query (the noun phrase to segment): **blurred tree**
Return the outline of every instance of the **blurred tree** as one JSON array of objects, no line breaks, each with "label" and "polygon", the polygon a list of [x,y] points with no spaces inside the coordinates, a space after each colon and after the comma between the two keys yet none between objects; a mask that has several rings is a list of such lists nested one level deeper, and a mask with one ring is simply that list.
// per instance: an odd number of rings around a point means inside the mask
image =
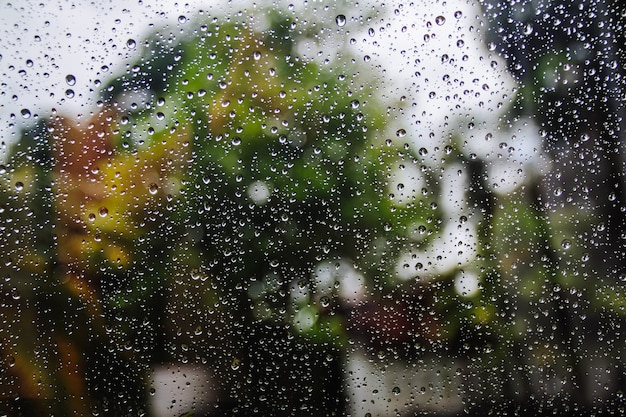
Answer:
[{"label": "blurred tree", "polygon": [[[488,41],[507,60],[508,68],[518,79],[520,86],[515,104],[509,110],[508,119],[514,121],[529,119],[540,127],[544,150],[550,156],[551,169],[529,176],[526,184],[510,198],[497,205],[491,221],[496,241],[501,242],[500,271],[506,284],[500,292],[513,306],[508,315],[516,330],[512,345],[517,364],[510,369],[511,379],[525,380],[517,396],[529,402],[536,394],[554,396],[562,407],[579,406],[595,407],[594,401],[605,401],[610,410],[610,398],[620,398],[625,382],[621,328],[624,324],[624,298],[623,283],[626,272],[624,236],[626,213],[624,197],[626,168],[623,136],[625,115],[624,100],[624,5],[616,1],[579,1],[568,3],[529,0],[508,3],[489,1],[481,2],[489,24]],[[550,380],[548,374],[567,382],[559,388],[536,389],[540,381]],[[596,369],[597,365],[611,369],[605,383]],[[538,352],[527,348],[532,344],[543,346]]]},{"label": "blurred tree", "polygon": [[[93,412],[120,414],[145,412],[150,365],[170,361],[210,366],[219,387],[217,411],[245,414],[291,415],[297,408],[310,415],[343,415],[345,403],[341,368],[346,340],[345,319],[338,291],[353,292],[357,302],[368,287],[390,292],[395,287],[393,259],[416,226],[436,214],[436,208],[419,201],[398,205],[390,189],[390,167],[402,168],[406,158],[384,129],[382,113],[367,79],[348,54],[339,54],[331,69],[294,53],[301,36],[288,19],[273,13],[269,29],[260,34],[249,29],[245,20],[196,24],[192,35],[172,40],[166,31],[157,31],[147,39],[144,55],[104,89],[103,109],[88,122],[76,123],[55,116],[25,133],[10,155],[3,184],[4,223],[13,225],[1,250],[8,260],[2,271],[9,276],[6,294],[18,291],[23,295],[4,302],[7,310],[22,308],[26,314],[5,321],[7,338],[4,351],[15,397],[51,399],[42,410],[65,415]],[[342,274],[325,283],[310,272],[327,263],[337,268],[350,264],[355,285]],[[39,323],[32,336],[9,330],[27,328],[26,321]],[[32,412],[22,403],[22,413]]]}]

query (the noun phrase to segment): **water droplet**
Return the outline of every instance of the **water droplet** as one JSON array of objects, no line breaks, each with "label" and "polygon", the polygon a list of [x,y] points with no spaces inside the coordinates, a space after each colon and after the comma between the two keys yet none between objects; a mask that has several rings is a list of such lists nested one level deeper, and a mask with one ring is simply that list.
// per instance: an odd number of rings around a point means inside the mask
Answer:
[{"label": "water droplet", "polygon": [[15,288],[14,287],[11,291],[11,296],[13,300],[19,300],[21,299],[21,295],[19,291]]},{"label": "water droplet", "polygon": [[75,94],[74,90],[70,89],[68,89],[65,91],[65,95],[66,97],[71,99],[72,98],[76,95]]},{"label": "water droplet", "polygon": [[67,84],[71,86],[74,86],[76,83],[76,79],[74,75],[70,74],[67,74],[65,78]]},{"label": "water droplet", "polygon": [[420,156],[426,156],[428,154],[428,150],[426,148],[422,147],[423,148],[420,148],[418,152]]},{"label": "water droplet", "polygon": [[335,21],[336,23],[339,27],[343,27],[346,23],[346,19],[345,15],[341,14],[339,15],[337,15]]},{"label": "water droplet", "polygon": [[320,305],[325,308],[329,307],[330,303],[330,299],[328,297],[324,296],[320,298]]},{"label": "water droplet", "polygon": [[134,49],[136,46],[136,41],[133,39],[128,39],[126,43],[127,47],[130,49]]},{"label": "water droplet", "polygon": [[16,362],[16,361],[15,357],[11,356],[10,355],[7,359],[7,364],[8,362],[9,367],[11,367],[15,366]]},{"label": "water droplet", "polygon": [[159,189],[158,185],[155,183],[151,183],[149,186],[149,193],[152,195],[158,194],[157,193]]},{"label": "water droplet", "polygon": [[31,113],[29,109],[22,109],[21,112],[22,117],[25,119],[27,119],[31,117]]},{"label": "water droplet", "polygon": [[406,136],[406,132],[407,133],[405,129],[398,129],[396,132],[396,136],[398,137],[402,137]]},{"label": "water droplet", "polygon": [[436,93],[433,91],[432,90],[429,94],[429,98],[432,99],[434,99],[436,97]]},{"label": "water droplet", "polygon": [[527,23],[525,26],[523,31],[524,35],[528,35],[532,34],[534,30],[532,25],[531,23]]},{"label": "water droplet", "polygon": [[446,20],[444,16],[437,16],[435,19],[435,23],[440,26],[441,26],[446,23],[445,22]]},{"label": "water droplet", "polygon": [[24,186],[24,184],[23,183],[18,181],[18,182],[15,183],[15,189],[16,191],[20,191],[23,190]]},{"label": "water droplet", "polygon": [[240,359],[236,358],[235,357],[231,363],[231,369],[233,370],[237,370],[240,368],[241,364],[241,363]]},{"label": "water droplet", "polygon": [[401,392],[400,388],[396,386],[396,387],[393,388],[392,391],[394,395],[399,395]]},{"label": "water droplet", "polygon": [[98,213],[100,216],[101,217],[106,217],[108,214],[108,209],[105,207],[101,207],[98,212]]},{"label": "water droplet", "polygon": [[562,248],[566,250],[569,250],[571,248],[572,244],[572,242],[568,239],[563,239],[561,243]]},{"label": "water droplet", "polygon": [[462,11],[459,10],[454,12],[454,16],[456,19],[460,19],[462,16]]},{"label": "water droplet", "polygon": [[261,52],[257,50],[253,52],[253,59],[256,60],[260,60],[262,56]]},{"label": "water droplet", "polygon": [[186,23],[187,19],[186,16],[182,15],[178,17],[178,21],[181,25],[182,24]]}]

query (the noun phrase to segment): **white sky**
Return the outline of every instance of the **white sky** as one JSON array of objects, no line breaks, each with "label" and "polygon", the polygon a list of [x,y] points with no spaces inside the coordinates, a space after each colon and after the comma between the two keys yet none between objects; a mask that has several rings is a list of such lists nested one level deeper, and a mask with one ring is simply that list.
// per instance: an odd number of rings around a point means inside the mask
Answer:
[{"label": "white sky", "polygon": [[[150,30],[150,25],[158,27],[168,23],[175,29],[179,15],[193,18],[199,8],[212,15],[221,15],[239,11],[238,5],[248,5],[248,12],[255,10],[252,2],[204,1],[189,0],[178,2],[164,1],[114,0],[99,2],[18,0],[0,5],[0,132],[6,141],[17,131],[9,126],[33,122],[20,115],[24,108],[32,114],[45,115],[53,109],[73,117],[94,111],[96,80],[106,81],[111,75],[121,73],[127,60],[139,51],[127,46],[128,39],[140,40]],[[501,100],[502,91],[511,89],[512,83],[505,71],[503,63],[496,69],[490,67],[491,61],[499,61],[486,51],[477,17],[480,9],[464,1],[442,2],[431,0],[404,6],[398,1],[379,8],[378,2],[364,2],[346,9],[346,26],[329,28],[346,37],[354,37],[358,50],[372,57],[372,65],[380,65],[387,71],[383,77],[395,81],[381,84],[392,101],[406,95],[406,116],[412,119],[413,129],[421,130],[413,139],[430,131],[442,132],[443,118],[481,112],[477,101],[485,101],[485,114],[492,114],[496,102]],[[296,9],[304,7],[315,11],[318,16],[303,14],[299,23],[304,26],[325,13],[332,14],[332,3],[309,1],[307,6],[295,1]],[[466,90],[479,91],[484,84],[490,85],[490,91],[477,100],[462,92]],[[65,78],[69,75],[76,77],[75,85],[69,85]],[[437,16],[445,16],[445,24],[437,24]],[[452,79],[444,83],[441,77],[447,72]],[[449,61],[442,63],[442,53],[449,55]],[[75,91],[72,98],[65,96],[68,89]],[[323,10],[326,4],[331,4],[329,12]],[[468,61],[462,62],[462,55],[468,55]],[[428,114],[420,114],[426,105]],[[458,93],[458,98],[445,99]],[[456,46],[459,41],[464,43],[462,47]]]},{"label": "white sky", "polygon": [[[32,115],[46,116],[54,107],[58,112],[74,117],[87,114],[94,110],[97,87],[96,80],[104,81],[123,70],[126,61],[137,52],[126,45],[129,39],[139,40],[151,30],[149,25],[160,26],[169,23],[175,25],[179,15],[190,15],[200,7],[201,2],[190,0],[183,2],[123,0],[115,1],[54,1],[16,0],[0,4],[0,72],[0,133],[5,141],[10,141],[17,132],[10,124],[18,128],[35,119],[25,120],[21,113],[22,109],[28,109]],[[69,85],[65,78],[69,75],[76,77],[75,85]],[[68,98],[65,94],[68,89],[74,90],[74,98]],[[12,121],[11,114],[17,117]]]}]

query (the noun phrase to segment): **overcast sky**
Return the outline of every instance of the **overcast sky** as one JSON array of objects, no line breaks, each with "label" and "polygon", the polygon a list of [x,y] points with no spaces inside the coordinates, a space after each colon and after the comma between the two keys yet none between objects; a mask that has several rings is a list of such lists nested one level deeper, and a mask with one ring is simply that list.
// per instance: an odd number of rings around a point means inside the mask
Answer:
[{"label": "overcast sky", "polygon": [[[201,1],[187,0],[183,2],[122,0],[105,2],[69,1],[35,1],[6,2],[0,6],[0,133],[6,138],[17,131],[9,125],[21,126],[33,120],[35,115],[45,115],[53,109],[74,117],[87,114],[94,109],[97,80],[104,81],[123,70],[128,58],[140,52],[129,45],[128,39],[140,40],[151,28],[169,24],[175,29],[180,15],[191,19],[201,9],[214,16],[228,14],[239,10],[229,1]],[[488,56],[476,18],[480,10],[464,1],[452,2],[424,1],[412,6],[390,3],[375,12],[377,7],[361,2],[359,7],[348,7],[346,27],[332,28],[356,39],[355,48],[372,56],[372,65],[381,65],[387,69],[385,78],[394,78],[405,92],[386,84],[387,92],[428,104],[432,114],[419,124],[470,110],[479,112],[478,101],[466,95],[460,110],[451,107],[445,96],[471,89],[489,85],[491,96],[510,89],[512,85],[503,67],[494,70],[489,64],[498,58]],[[441,76],[446,70],[456,72],[451,74],[456,84],[443,82]],[[444,51],[453,62],[442,62],[441,56]],[[308,8],[318,7],[316,1],[310,1]],[[376,16],[368,21],[363,19],[364,14]],[[470,58],[460,66],[463,54]],[[437,16],[445,16],[445,22],[438,21]],[[248,11],[252,13],[255,7],[248,6]],[[253,3],[234,2],[240,5]]]}]

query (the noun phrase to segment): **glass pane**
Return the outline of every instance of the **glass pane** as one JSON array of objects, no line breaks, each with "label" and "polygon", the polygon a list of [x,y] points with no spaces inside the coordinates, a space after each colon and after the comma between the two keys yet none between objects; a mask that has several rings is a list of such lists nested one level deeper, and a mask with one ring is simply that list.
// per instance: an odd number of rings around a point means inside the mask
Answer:
[{"label": "glass pane", "polygon": [[216,2],[2,3],[0,45],[0,188],[0,415],[288,416],[621,415],[625,413],[626,366],[622,329],[626,316],[626,261],[624,35],[625,7],[618,1],[427,1],[419,2]]}]

